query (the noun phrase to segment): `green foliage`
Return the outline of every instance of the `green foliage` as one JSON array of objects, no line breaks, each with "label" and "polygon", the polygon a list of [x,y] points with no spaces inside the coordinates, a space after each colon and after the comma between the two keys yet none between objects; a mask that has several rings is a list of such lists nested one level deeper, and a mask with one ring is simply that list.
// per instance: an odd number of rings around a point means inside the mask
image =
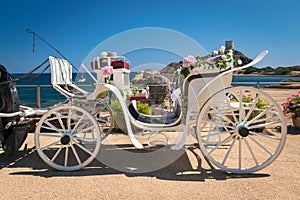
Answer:
[{"label": "green foliage", "polygon": [[114,113],[115,112],[123,112],[122,106],[121,105],[119,101],[117,100],[111,100],[111,107]]},{"label": "green foliage", "polygon": [[250,74],[254,72],[260,72],[260,69],[259,69],[255,67],[251,66],[251,67],[246,68],[244,72],[244,74]]},{"label": "green foliage", "polygon": [[137,108],[138,112],[146,115],[150,115],[152,113],[151,106],[150,108],[149,104],[140,102],[141,101],[137,101]]},{"label": "green foliage", "polygon": [[290,74],[291,70],[289,68],[283,67],[278,67],[274,70],[274,74],[277,75],[285,75]]},{"label": "green foliage", "polygon": [[300,66],[291,66],[293,67],[287,67],[292,71],[300,71]]},{"label": "green foliage", "polygon": [[242,102],[247,103],[251,103],[252,101],[252,100],[251,96],[246,96],[248,97],[244,97],[242,98]]},{"label": "green foliage", "polygon": [[266,109],[268,107],[268,103],[264,102],[263,100],[259,99],[256,104],[256,107],[260,109]]},{"label": "green foliage", "polygon": [[267,67],[261,68],[261,71],[265,73],[273,72],[275,70],[271,67],[269,66]]},{"label": "green foliage", "polygon": [[[261,109],[266,109],[268,107],[268,103],[267,103],[264,101],[260,99],[258,99],[256,103],[256,108]],[[251,103],[253,102],[253,98],[250,96],[243,96],[242,98],[242,102],[245,103]],[[234,98],[230,99],[231,102],[238,102],[238,99]]]}]

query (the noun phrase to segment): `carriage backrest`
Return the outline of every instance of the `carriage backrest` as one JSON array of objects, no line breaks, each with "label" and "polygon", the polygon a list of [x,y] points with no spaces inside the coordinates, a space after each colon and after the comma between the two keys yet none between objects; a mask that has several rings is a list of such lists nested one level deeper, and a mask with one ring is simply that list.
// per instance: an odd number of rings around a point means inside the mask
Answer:
[{"label": "carriage backrest", "polygon": [[58,58],[51,56],[49,56],[49,58],[51,69],[51,84],[56,85],[65,85],[72,84],[72,65],[66,60]]}]

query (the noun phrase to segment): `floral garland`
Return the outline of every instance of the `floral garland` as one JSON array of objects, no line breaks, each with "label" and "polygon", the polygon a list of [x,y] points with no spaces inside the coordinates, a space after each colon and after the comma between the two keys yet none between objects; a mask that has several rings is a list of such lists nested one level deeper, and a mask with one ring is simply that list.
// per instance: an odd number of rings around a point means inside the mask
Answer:
[{"label": "floral garland", "polygon": [[148,93],[149,89],[149,87],[150,86],[146,85],[143,87],[138,86],[134,85],[130,85],[130,89],[133,95],[135,96],[140,94],[144,94]]},{"label": "floral garland", "polygon": [[234,67],[242,64],[242,62],[240,59],[236,60],[233,59],[233,51],[234,50],[230,49],[226,51],[225,46],[221,46],[220,50],[218,51],[213,51],[211,56],[214,56],[207,59],[195,58],[194,56],[190,55],[184,58],[182,64],[182,66],[178,69],[182,75],[186,76],[185,77],[189,75],[191,70],[197,67],[212,68],[224,69],[228,67]]}]

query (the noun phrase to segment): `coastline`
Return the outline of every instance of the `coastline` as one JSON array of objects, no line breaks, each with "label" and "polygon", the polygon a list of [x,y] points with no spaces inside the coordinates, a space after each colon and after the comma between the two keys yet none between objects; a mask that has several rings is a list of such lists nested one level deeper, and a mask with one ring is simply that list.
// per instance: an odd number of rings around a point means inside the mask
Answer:
[{"label": "coastline", "polygon": [[253,73],[247,74],[235,74],[234,72],[233,76],[242,76],[240,77],[249,76],[253,76],[268,77],[299,77],[300,79],[300,76],[298,75],[282,75],[266,74],[257,74]]}]

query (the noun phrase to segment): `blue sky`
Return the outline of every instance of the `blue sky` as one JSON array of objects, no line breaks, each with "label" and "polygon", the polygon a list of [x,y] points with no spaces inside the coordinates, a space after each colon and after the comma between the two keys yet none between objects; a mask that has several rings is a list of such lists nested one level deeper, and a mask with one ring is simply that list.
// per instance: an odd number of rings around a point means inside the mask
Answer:
[{"label": "blue sky", "polygon": [[[28,0],[24,1],[6,0],[0,0],[0,45],[0,64],[6,66],[10,72],[26,72],[41,63],[50,55],[55,55],[55,52],[39,40],[36,40],[35,53],[32,53],[32,35],[26,33],[25,29],[29,28],[40,35],[65,55],[74,65],[78,66],[95,46],[106,39],[121,32],[135,28],[150,27],[161,27],[178,31],[194,39],[209,52],[218,49],[227,39],[235,40],[235,48],[243,52],[248,56],[253,58],[263,50],[268,49],[270,53],[259,66],[265,66],[269,65],[273,67],[282,66],[300,65],[300,17],[299,12],[300,2],[296,0],[287,0],[283,1],[271,0],[232,0],[224,1],[180,0],[165,1],[161,0],[111,1],[87,0],[83,1],[61,0]],[[167,65],[169,60],[165,57]]]}]

